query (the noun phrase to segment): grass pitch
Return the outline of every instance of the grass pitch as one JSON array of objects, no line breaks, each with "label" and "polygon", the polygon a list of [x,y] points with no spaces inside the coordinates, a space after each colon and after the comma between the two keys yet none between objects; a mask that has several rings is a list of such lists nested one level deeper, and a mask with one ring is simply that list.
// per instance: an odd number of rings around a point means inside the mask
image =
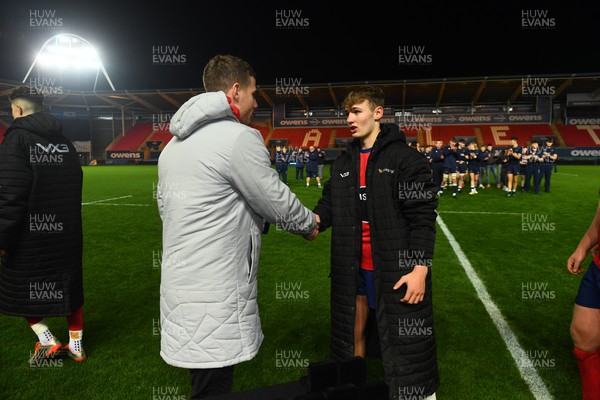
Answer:
[{"label": "grass pitch", "polygon": [[[84,168],[84,340],[89,359],[83,365],[67,360],[31,369],[27,361],[37,339],[23,318],[0,315],[0,394],[3,399],[48,399],[186,399],[189,394],[189,371],[167,365],[160,357],[159,301],[161,224],[153,194],[157,180],[157,166],[104,166]],[[572,276],[566,272],[566,261],[592,220],[598,203],[599,167],[559,166],[552,178],[552,192],[537,196],[518,192],[516,198],[506,198],[503,191],[494,188],[480,189],[478,195],[469,195],[467,188],[455,199],[441,195],[438,214],[456,240],[527,356],[528,366],[535,369],[555,400],[581,399],[580,381],[569,332],[573,302],[581,276]],[[264,237],[259,272],[259,306],[265,339],[257,357],[235,367],[234,392],[296,380],[305,374],[308,363],[329,359],[329,265],[330,231],[324,232],[312,243],[273,227]],[[462,264],[444,233],[438,229],[433,267],[434,313],[441,381],[438,399],[534,399],[532,392],[519,371],[519,363],[512,356],[464,270]],[[310,209],[320,199],[320,190],[295,179],[290,168],[289,186]],[[68,340],[65,318],[48,318],[51,330],[64,344]],[[368,358],[369,380],[382,378],[381,363]]]}]

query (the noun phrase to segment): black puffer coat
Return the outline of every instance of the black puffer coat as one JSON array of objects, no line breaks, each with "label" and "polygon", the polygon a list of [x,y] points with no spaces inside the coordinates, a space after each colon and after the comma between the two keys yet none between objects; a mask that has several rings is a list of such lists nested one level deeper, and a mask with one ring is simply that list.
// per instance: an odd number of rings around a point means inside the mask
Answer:
[{"label": "black puffer coat", "polygon": [[81,207],[83,174],[75,148],[63,134],[59,120],[47,113],[41,112],[15,119],[6,132],[0,148],[0,248],[6,251],[0,270],[0,312],[20,316],[64,316],[70,314],[83,304],[82,258],[83,248]]},{"label": "black puffer coat", "polygon": [[[412,271],[415,265],[431,265],[436,235],[437,185],[433,182],[427,159],[415,149],[406,145],[404,135],[395,125],[382,124],[380,133],[373,147],[367,166],[367,208],[370,225],[377,305],[375,318],[386,383],[390,386],[391,399],[423,398],[434,393],[439,385],[436,345],[433,322],[431,268],[427,276],[425,297],[421,303],[412,305],[398,301],[406,294],[406,284],[394,292],[393,287],[402,276]],[[331,264],[331,348],[334,357],[340,359],[354,356],[354,328],[356,296],[361,255],[361,225],[359,191],[359,156],[360,142],[356,140],[348,145],[347,150],[332,164],[330,180],[324,186],[323,195],[313,211],[321,217],[320,230],[332,227]]]}]

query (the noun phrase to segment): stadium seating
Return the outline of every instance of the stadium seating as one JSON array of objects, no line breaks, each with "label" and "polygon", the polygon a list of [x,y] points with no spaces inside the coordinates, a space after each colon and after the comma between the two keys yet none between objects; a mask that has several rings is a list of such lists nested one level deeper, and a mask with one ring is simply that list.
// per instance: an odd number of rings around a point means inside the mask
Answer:
[{"label": "stadium seating", "polygon": [[161,141],[160,149],[164,148],[173,137],[173,135],[167,130],[156,130],[148,140],[149,141]]},{"label": "stadium seating", "polygon": [[325,127],[311,128],[305,127],[307,128],[275,128],[271,139],[287,139],[290,146],[295,147],[307,147],[311,145],[324,148],[328,147],[332,128]]},{"label": "stadium seating", "polygon": [[500,125],[481,125],[480,127],[482,134],[483,140],[486,144],[490,143],[494,146],[505,146],[510,145],[510,138],[514,136],[518,137],[518,141],[520,145],[525,145],[529,142],[532,141],[534,136],[555,136],[550,125],[546,124],[536,124]]},{"label": "stadium seating", "polygon": [[254,125],[250,125],[253,126],[251,127],[256,129],[260,132],[263,139],[264,140],[265,140],[270,130],[269,127],[265,126]]},{"label": "stadium seating", "polygon": [[111,147],[106,150],[119,151],[135,151],[139,149],[153,132],[153,123],[138,123],[128,131]]},{"label": "stadium seating", "polygon": [[[600,146],[600,126],[568,126],[557,123],[556,126],[561,134],[565,142],[568,147],[587,146]],[[595,134],[595,137],[591,136]]]},{"label": "stadium seating", "polygon": [[[407,139],[418,139],[423,145],[432,144],[436,140],[441,140],[446,144],[452,137],[476,137],[485,144],[490,143],[496,147],[508,145],[512,136],[518,136],[520,145],[525,145],[535,137],[544,136],[555,137],[551,126],[546,124],[507,124],[505,125],[434,125],[428,130],[422,129],[418,132],[416,129],[404,131]],[[280,139],[287,139],[290,147],[307,147],[311,145],[323,148],[333,147],[329,139],[347,138],[351,137],[350,129],[346,127],[306,127],[302,128],[275,128],[270,136],[271,140]],[[153,131],[152,123],[138,123],[106,150],[128,151],[138,151],[148,141],[162,141],[161,150],[173,137],[168,130]],[[557,123],[556,127],[565,140],[566,146],[599,146],[600,128],[595,126],[591,127],[567,126]],[[260,132],[265,141],[270,132],[270,127],[262,125],[251,125]],[[0,141],[6,129],[0,124]]]},{"label": "stadium seating", "polygon": [[423,142],[422,144],[426,145],[430,144],[433,145],[436,140],[442,140],[444,144],[448,144],[449,140],[455,137],[466,137],[475,136],[475,127],[470,125],[433,125],[429,134],[426,130],[423,135]]},{"label": "stadium seating", "polygon": [[[139,151],[144,146],[147,141],[161,141],[160,150],[174,137],[169,131],[168,128],[159,130],[154,130],[154,125],[151,123],[138,123],[128,131],[111,146],[108,147],[107,150],[116,151]],[[260,131],[263,138],[264,139],[269,132],[269,128],[265,126],[253,125],[251,126]]]},{"label": "stadium seating", "polygon": [[351,138],[352,136],[350,130],[350,128],[346,127],[337,127],[339,128],[335,128],[336,134],[336,138]]}]

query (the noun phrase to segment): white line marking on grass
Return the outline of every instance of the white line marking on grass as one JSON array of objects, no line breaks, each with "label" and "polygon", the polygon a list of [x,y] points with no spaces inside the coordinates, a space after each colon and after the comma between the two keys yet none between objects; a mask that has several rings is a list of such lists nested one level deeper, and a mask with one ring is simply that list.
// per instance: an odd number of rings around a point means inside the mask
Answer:
[{"label": "white line marking on grass", "polygon": [[499,212],[495,212],[475,211],[438,211],[438,214],[442,213],[455,214],[480,214],[501,215],[522,215],[522,213],[517,213]]},{"label": "white line marking on grass", "polygon": [[556,174],[566,175],[571,176],[578,176],[580,175],[574,174],[562,173],[556,172]]},{"label": "white line marking on grass", "polygon": [[150,204],[140,204],[122,203],[88,203],[83,205],[107,206],[150,206]]},{"label": "white line marking on grass", "polygon": [[439,215],[437,218],[438,223],[448,240],[479,297],[499,332],[516,364],[522,377],[526,382],[535,398],[539,400],[548,400],[553,398],[528,356],[519,343],[517,337],[511,329],[498,308],[491,298],[485,286],[475,271],[458,243]]},{"label": "white line marking on grass", "polygon": [[127,196],[123,196],[114,198],[98,200],[90,202],[82,203],[82,205],[87,205],[100,203],[109,201],[121,199],[128,198],[132,197],[132,195],[125,195]]}]

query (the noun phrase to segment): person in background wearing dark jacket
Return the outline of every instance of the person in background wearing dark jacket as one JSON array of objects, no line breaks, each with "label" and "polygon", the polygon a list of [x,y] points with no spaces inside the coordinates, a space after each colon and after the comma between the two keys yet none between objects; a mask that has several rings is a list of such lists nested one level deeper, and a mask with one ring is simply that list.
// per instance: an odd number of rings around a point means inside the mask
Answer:
[{"label": "person in background wearing dark jacket", "polygon": [[552,172],[556,165],[556,161],[558,156],[554,147],[553,148],[554,140],[551,138],[547,138],[545,144],[541,149],[543,160],[540,166],[542,176],[544,179],[544,192],[550,192],[550,185]]},{"label": "person in background wearing dark jacket", "polygon": [[306,185],[307,189],[310,185],[311,177],[317,180],[318,189],[322,187],[321,183],[321,179],[318,174],[318,152],[314,146],[310,146],[309,151],[308,160],[306,164]]},{"label": "person in background wearing dark jacket", "polygon": [[276,162],[276,168],[278,172],[283,183],[287,184],[287,175],[288,167],[290,160],[290,154],[286,146],[282,146],[280,154],[279,152]]},{"label": "person in background wearing dark jacket", "polygon": [[452,197],[456,199],[457,195],[458,184],[457,169],[457,161],[456,154],[457,148],[456,144],[457,144],[455,137],[448,142],[448,144],[443,149],[443,153],[444,158],[443,163],[443,176],[440,196],[445,189],[447,184],[452,188]]},{"label": "person in background wearing dark jacket", "polygon": [[493,147],[491,144],[487,144],[486,149],[489,155],[489,157],[486,163],[485,171],[486,177],[486,186],[488,189],[491,185],[491,175],[494,174],[494,182],[497,187],[500,187],[499,179],[498,178],[499,174],[498,169],[498,158],[499,152],[493,149]]},{"label": "person in background wearing dark jacket", "polygon": [[432,176],[433,180],[438,186],[438,195],[442,195],[442,188],[443,168],[444,156],[442,148],[443,144],[442,140],[436,140],[435,145],[430,152],[430,157],[432,172]]},{"label": "person in background wearing dark jacket", "polygon": [[[63,134],[60,121],[50,114],[43,111],[43,96],[35,88],[23,86],[13,90],[9,96],[14,121],[6,132],[0,148],[0,253],[2,260],[0,271],[0,312],[25,318],[39,340],[29,361],[31,367],[40,366],[48,359],[68,356],[76,361],[84,361],[87,357],[82,345],[83,325],[83,270],[82,266],[83,242],[81,208],[83,174],[75,148]],[[69,342],[63,346],[47,325],[45,318],[65,316],[68,322]]]},{"label": "person in background wearing dark jacket", "polygon": [[296,180],[300,180],[304,179],[305,157],[305,152],[302,148],[298,148],[295,155],[296,169]]},{"label": "person in background wearing dark jacket", "polygon": [[323,172],[325,163],[325,159],[326,155],[325,154],[319,146],[317,149],[318,158],[317,161],[317,166],[318,170],[317,174],[320,180],[323,180]]},{"label": "person in background wearing dark jacket", "polygon": [[483,183],[483,174],[487,173],[486,166],[491,156],[490,152],[487,150],[487,146],[485,145],[481,145],[480,150],[478,154],[479,156],[480,170],[480,174],[478,178],[478,187],[482,189],[486,187]]},{"label": "person in background wearing dark jacket", "polygon": [[408,147],[404,133],[394,124],[379,123],[383,116],[384,96],[380,87],[364,86],[350,92],[343,103],[353,140],[332,166],[331,175],[314,210],[319,217],[320,231],[332,227],[331,258],[331,350],[336,359],[367,355],[367,338],[376,338],[383,362],[385,379],[392,399],[406,398],[418,394],[419,398],[434,399],[439,383],[436,343],[433,320],[431,269],[436,233],[437,184],[433,182],[429,164],[424,155]]},{"label": "person in background wearing dark jacket", "polygon": [[505,154],[507,158],[507,184],[508,190],[507,197],[514,197],[515,195],[518,184],[518,180],[520,172],[520,161],[522,157],[523,148],[518,144],[518,137],[514,136],[511,139],[511,146],[509,146]]},{"label": "person in background wearing dark jacket", "polygon": [[273,161],[275,165],[275,168],[277,172],[280,179],[282,178],[282,172],[281,168],[282,168],[281,162],[282,156],[281,158],[282,151],[282,147],[279,145],[277,145],[274,152],[273,157]]}]

